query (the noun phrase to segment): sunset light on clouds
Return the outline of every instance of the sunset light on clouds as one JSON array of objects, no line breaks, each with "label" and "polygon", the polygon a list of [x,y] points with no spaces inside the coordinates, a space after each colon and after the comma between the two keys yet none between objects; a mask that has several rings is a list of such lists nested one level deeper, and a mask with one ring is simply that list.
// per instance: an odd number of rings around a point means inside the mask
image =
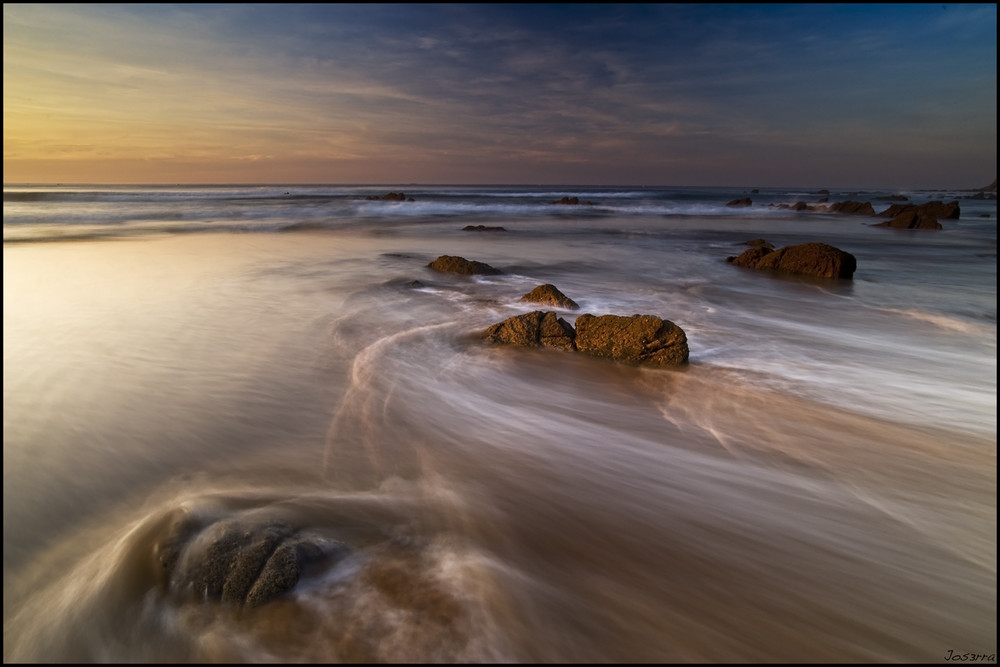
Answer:
[{"label": "sunset light on clouds", "polygon": [[432,5],[292,4],[68,5],[4,4],[4,182],[158,183],[520,183],[755,185],[798,183],[837,186],[980,187],[996,176],[996,4],[790,5]]}]

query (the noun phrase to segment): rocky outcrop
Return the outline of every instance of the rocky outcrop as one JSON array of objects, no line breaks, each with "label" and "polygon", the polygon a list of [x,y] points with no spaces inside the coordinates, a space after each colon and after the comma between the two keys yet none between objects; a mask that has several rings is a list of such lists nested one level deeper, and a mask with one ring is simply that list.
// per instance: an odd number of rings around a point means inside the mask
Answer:
[{"label": "rocky outcrop", "polygon": [[851,254],[829,245],[821,243],[809,243],[793,246],[789,246],[775,250],[765,243],[749,249],[736,257],[728,257],[726,261],[736,266],[754,269],[767,270],[825,278],[852,278],[857,266],[856,258]]},{"label": "rocky outcrop", "polygon": [[634,315],[630,317],[611,315],[596,316],[585,313],[576,319],[576,349],[589,355],[608,358],[632,364],[655,366],[660,367],[681,365],[688,361],[689,349],[685,332],[674,323],[651,315]]},{"label": "rocky outcrop", "polygon": [[436,271],[466,275],[498,275],[503,273],[502,271],[485,263],[468,259],[458,256],[442,255],[427,265],[428,267]]},{"label": "rocky outcrop", "polygon": [[583,314],[576,319],[576,329],[552,312],[535,311],[515,316],[491,326],[482,333],[482,338],[491,343],[537,348],[546,347],[577,351],[596,357],[602,357],[629,364],[658,367],[677,366],[688,362],[689,350],[685,332],[676,324],[652,315],[638,315],[628,316]]},{"label": "rocky outcrop", "polygon": [[271,520],[258,520],[249,515],[212,522],[198,519],[184,512],[178,512],[154,550],[162,585],[173,595],[201,600],[217,601],[239,607],[255,607],[266,603],[288,592],[298,583],[301,572],[307,565],[321,561],[335,562],[348,554],[350,550],[346,544],[336,540],[298,531],[290,525]]},{"label": "rocky outcrop", "polygon": [[752,201],[748,196],[743,198],[737,199],[730,201],[725,205],[728,207],[748,207],[752,205]]},{"label": "rocky outcrop", "polygon": [[524,302],[535,303],[573,310],[579,310],[579,305],[574,301],[561,292],[558,288],[551,284],[540,285],[521,297],[520,301]]},{"label": "rocky outcrop", "polygon": [[549,347],[567,350],[574,349],[575,332],[572,326],[552,312],[534,311],[511,317],[488,328],[481,336],[488,342],[526,347]]}]

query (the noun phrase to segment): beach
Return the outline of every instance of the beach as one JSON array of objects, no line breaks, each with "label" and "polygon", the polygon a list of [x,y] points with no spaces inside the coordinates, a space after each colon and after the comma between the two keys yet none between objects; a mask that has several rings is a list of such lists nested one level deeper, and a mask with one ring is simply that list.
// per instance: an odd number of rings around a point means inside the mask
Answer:
[{"label": "beach", "polygon": [[[963,213],[936,231],[874,227],[884,219],[781,208],[777,205],[820,199],[817,188],[638,188],[420,186],[4,187],[4,660],[8,662],[938,662],[996,653],[996,203],[965,192],[905,192],[910,201],[958,200]],[[209,525],[281,525],[327,549],[286,592],[254,608],[180,596],[162,574],[164,534],[181,515]],[[683,328],[690,348],[688,364],[651,369],[561,350],[489,345],[480,334],[493,323],[537,309],[552,310],[571,324],[580,314],[655,315]],[[853,279],[822,279],[749,270],[725,262],[759,237],[780,247],[822,241],[857,257]],[[503,273],[471,276],[436,272],[427,265],[442,254],[486,262]],[[553,284],[581,306],[577,312],[519,301],[540,284]],[[831,191],[830,201],[870,200],[880,212],[899,191]],[[414,201],[371,199],[399,191]],[[754,201],[741,209],[725,204],[744,196]]]}]

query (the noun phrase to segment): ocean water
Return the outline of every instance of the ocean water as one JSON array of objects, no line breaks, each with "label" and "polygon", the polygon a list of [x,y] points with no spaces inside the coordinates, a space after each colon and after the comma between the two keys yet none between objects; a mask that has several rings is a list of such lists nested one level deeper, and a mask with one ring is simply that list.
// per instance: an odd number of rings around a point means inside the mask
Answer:
[{"label": "ocean water", "polygon": [[[818,201],[817,188],[787,189],[396,186],[6,186],[4,190],[4,660],[15,662],[938,662],[960,654],[996,654],[996,201],[969,199],[971,192],[833,191],[829,200],[868,200],[880,212],[900,193],[915,203],[959,198],[962,214],[937,231],[880,229],[873,218],[782,210],[770,204]],[[254,609],[171,594],[157,570],[157,547],[170,520],[181,515],[217,520],[267,517],[348,546],[348,556],[305,570],[293,590]],[[487,346],[476,333],[506,317],[538,308],[518,299],[542,283],[552,283],[582,307],[557,313],[571,323],[578,314],[657,314],[686,330],[691,362],[683,368],[652,370],[560,351]],[[756,237],[781,246],[820,240],[856,255],[854,280],[822,280],[758,273],[725,263]],[[472,277],[434,273],[426,265],[443,253],[490,263],[504,274]],[[393,190],[415,201],[370,201]],[[749,209],[724,206],[743,195],[754,199]],[[504,231],[466,232],[469,225],[504,226]],[[567,195],[592,205],[553,205]]]}]

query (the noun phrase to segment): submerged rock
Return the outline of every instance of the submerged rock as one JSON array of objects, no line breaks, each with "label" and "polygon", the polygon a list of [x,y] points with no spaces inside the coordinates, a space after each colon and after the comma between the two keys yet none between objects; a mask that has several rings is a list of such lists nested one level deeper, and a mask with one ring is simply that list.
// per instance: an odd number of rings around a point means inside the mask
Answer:
[{"label": "submerged rock", "polygon": [[174,519],[163,538],[155,547],[154,554],[161,569],[161,581],[171,593],[203,600],[214,600],[240,607],[255,607],[271,601],[294,588],[305,565],[325,559],[338,560],[351,551],[344,543],[312,534],[303,533],[284,523],[243,517],[205,523],[186,513],[181,513]]},{"label": "submerged rock", "polygon": [[740,267],[805,275],[824,278],[852,278],[857,266],[856,258],[851,254],[829,245],[821,243],[807,243],[794,246],[789,246],[775,250],[769,244],[752,247],[736,257],[728,257],[726,261]]},{"label": "submerged rock", "polygon": [[561,292],[558,288],[551,284],[540,285],[521,297],[522,302],[538,303],[573,310],[579,309],[579,305],[574,301]]},{"label": "submerged rock", "polygon": [[583,314],[576,319],[576,348],[580,351],[593,356],[610,358],[627,363],[656,366],[674,366],[685,364],[689,357],[689,349],[685,332],[674,323],[651,315],[634,315],[629,317],[614,315],[595,316],[590,314]]},{"label": "submerged rock", "polygon": [[434,270],[442,272],[469,275],[495,275],[502,274],[502,271],[485,263],[466,259],[459,256],[442,255],[427,265]]}]

